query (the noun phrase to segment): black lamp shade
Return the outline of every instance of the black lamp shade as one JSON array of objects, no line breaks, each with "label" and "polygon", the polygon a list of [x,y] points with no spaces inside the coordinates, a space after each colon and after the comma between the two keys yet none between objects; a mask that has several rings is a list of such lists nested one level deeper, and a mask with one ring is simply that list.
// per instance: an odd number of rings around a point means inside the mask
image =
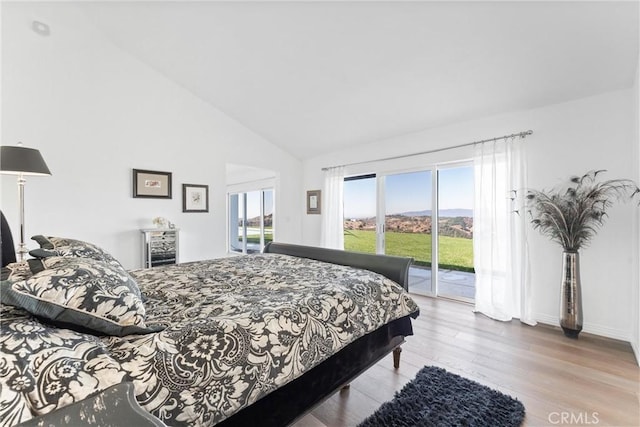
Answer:
[{"label": "black lamp shade", "polygon": [[27,175],[52,175],[46,164],[39,150],[20,146],[0,146],[0,173],[4,174]]}]

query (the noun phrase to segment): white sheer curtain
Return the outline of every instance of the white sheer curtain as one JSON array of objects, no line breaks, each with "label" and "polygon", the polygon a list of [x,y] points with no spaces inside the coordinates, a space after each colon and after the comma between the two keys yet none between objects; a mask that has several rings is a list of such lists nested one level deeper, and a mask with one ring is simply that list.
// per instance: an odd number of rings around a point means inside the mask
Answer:
[{"label": "white sheer curtain", "polygon": [[325,171],[325,180],[323,194],[322,226],[321,233],[322,245],[327,248],[338,249],[344,249],[343,210],[344,167],[333,167]]},{"label": "white sheer curtain", "polygon": [[521,322],[532,325],[536,323],[531,314],[531,291],[527,241],[527,218],[522,205],[525,197],[513,197],[513,190],[522,192],[526,187],[526,165],[524,149],[524,139],[514,138],[479,144],[475,147],[474,167],[475,183],[474,222],[474,263],[476,278],[475,310],[497,320],[508,321],[514,318],[519,318]]}]

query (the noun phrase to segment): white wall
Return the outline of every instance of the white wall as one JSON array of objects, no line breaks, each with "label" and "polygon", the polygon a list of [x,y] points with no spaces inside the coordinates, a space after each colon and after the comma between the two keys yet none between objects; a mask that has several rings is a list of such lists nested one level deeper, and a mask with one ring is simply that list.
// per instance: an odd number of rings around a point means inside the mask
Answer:
[{"label": "white wall", "polygon": [[[156,216],[165,216],[181,229],[181,262],[224,256],[226,215],[225,188],[226,163],[268,168],[276,172],[277,240],[295,242],[300,234],[302,197],[301,180],[301,162],[111,44],[92,28],[73,6],[59,3],[37,4],[12,4],[2,3],[2,145],[13,145],[19,141],[41,151],[54,176],[29,178],[26,187],[26,236],[37,234],[71,237],[96,243],[110,252],[128,268],[141,267],[139,228],[152,226],[151,219]],[[173,172],[173,196],[172,200],[132,198],[132,168]],[[210,185],[210,213],[182,213],[182,183]],[[1,206],[17,238],[18,228],[16,177],[2,176]],[[49,37],[39,36],[29,28],[34,19],[48,23],[52,29]]]},{"label": "white wall", "polygon": [[[637,140],[633,140],[633,91],[629,89],[607,93],[575,101],[522,112],[517,112],[430,130],[372,143],[308,160],[304,164],[304,189],[322,188],[322,167],[425,151],[429,149],[450,146],[525,130],[532,129],[535,133],[527,139],[529,182],[532,188],[550,188],[571,175],[580,174],[592,169],[607,169],[610,178],[631,178],[635,176],[637,159],[632,157]],[[608,222],[593,242],[581,255],[585,331],[630,341],[632,333],[634,271],[638,271],[638,260],[632,249],[639,236],[631,234],[631,225],[634,218],[634,205],[617,205],[611,210]],[[532,231],[530,243],[534,293],[533,311],[540,322],[558,324],[561,248]],[[304,244],[320,244],[320,218],[306,215],[303,219]],[[415,159],[405,161],[407,167],[414,167]],[[434,161],[446,160],[441,152]],[[468,153],[458,152],[459,156],[466,157]],[[423,156],[426,164],[431,156]],[[393,167],[398,170],[400,160]]]}]

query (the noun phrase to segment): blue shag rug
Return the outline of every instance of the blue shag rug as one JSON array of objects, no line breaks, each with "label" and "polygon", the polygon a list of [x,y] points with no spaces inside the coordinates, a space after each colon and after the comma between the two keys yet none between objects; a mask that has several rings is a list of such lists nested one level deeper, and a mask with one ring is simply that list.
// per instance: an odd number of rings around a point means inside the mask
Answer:
[{"label": "blue shag rug", "polygon": [[440,368],[427,366],[419,371],[415,379],[408,383],[397,393],[392,401],[384,403],[377,411],[362,422],[358,427],[382,427],[437,426],[517,427],[522,424],[525,414],[524,405],[517,400],[500,392]]}]

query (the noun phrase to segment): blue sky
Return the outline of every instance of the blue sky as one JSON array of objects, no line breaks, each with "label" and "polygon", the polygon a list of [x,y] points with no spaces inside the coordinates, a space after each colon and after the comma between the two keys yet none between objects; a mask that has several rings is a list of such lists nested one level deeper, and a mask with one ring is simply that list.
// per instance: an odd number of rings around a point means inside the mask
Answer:
[{"label": "blue sky", "polygon": [[[385,184],[386,190],[386,210],[388,214],[427,210],[431,209],[431,192],[432,180],[430,171],[421,171],[387,176]],[[440,209],[473,209],[473,167],[441,168],[439,186],[440,192],[439,197]],[[344,209],[346,218],[362,218],[375,216],[376,182],[375,178],[370,179],[347,181],[344,188]]]},{"label": "blue sky", "polygon": [[[260,191],[252,191],[247,193],[247,215],[248,219],[256,217],[260,215]],[[264,202],[265,200],[265,215],[270,215],[273,211],[273,191],[265,191]],[[242,203],[242,199],[240,199],[240,207]]]},{"label": "blue sky", "polygon": [[448,168],[439,170],[439,209],[473,209],[474,187],[473,167],[469,166],[467,167]]}]

